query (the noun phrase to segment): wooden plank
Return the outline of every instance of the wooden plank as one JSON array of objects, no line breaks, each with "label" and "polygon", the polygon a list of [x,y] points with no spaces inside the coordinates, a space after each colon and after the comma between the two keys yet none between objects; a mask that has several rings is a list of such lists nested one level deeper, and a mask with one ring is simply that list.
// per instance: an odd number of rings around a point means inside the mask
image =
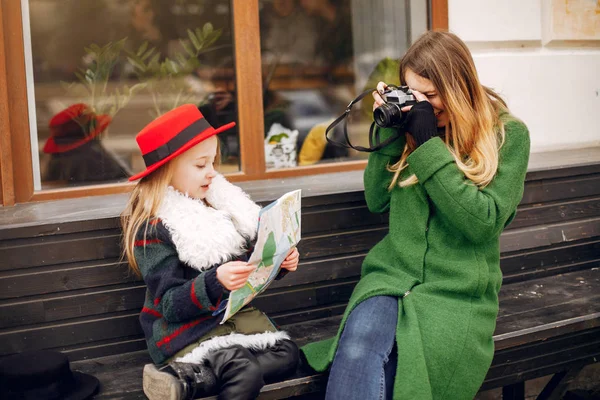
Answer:
[{"label": "wooden plank", "polygon": [[85,197],[92,197],[110,195],[116,195],[124,193],[129,193],[133,188],[135,184],[131,182],[122,182],[118,183],[112,183],[96,184],[74,187],[65,187],[54,189],[47,189],[33,193],[29,201],[36,202],[42,202],[56,200],[69,199]]},{"label": "wooden plank", "polygon": [[0,325],[3,329],[8,328],[55,322],[77,318],[87,317],[126,311],[139,312],[143,306],[146,289],[144,285],[137,284],[136,286],[122,287],[110,289],[102,289],[89,292],[79,293],[69,292],[69,295],[45,299],[14,303],[7,303],[0,305]]},{"label": "wooden plank", "polygon": [[264,121],[263,108],[262,65],[260,47],[260,33],[258,0],[235,0],[231,3],[233,7],[233,37],[235,52],[235,63],[237,92],[237,104],[241,161],[241,169],[248,179],[255,179],[265,172],[264,141]]},{"label": "wooden plank", "polygon": [[11,206],[15,204],[12,150],[11,142],[10,115],[9,105],[10,101],[8,94],[8,81],[7,68],[5,55],[5,38],[3,17],[4,13],[0,4],[0,151],[0,205]]},{"label": "wooden plank", "polygon": [[598,263],[600,258],[600,240],[593,238],[594,239],[575,242],[562,243],[540,249],[536,248],[523,251],[502,254],[500,263],[503,274],[503,280],[504,284],[551,275],[592,267],[594,263]]},{"label": "wooden plank", "polygon": [[325,209],[319,209],[315,210],[309,209],[302,213],[302,235],[328,232],[346,230],[350,229],[354,230],[359,228],[371,226],[385,226],[388,222],[388,214],[374,214],[369,211],[364,201],[359,203],[349,204],[342,204],[338,207]]},{"label": "wooden plank", "polygon": [[121,235],[119,230],[104,230],[58,236],[46,239],[36,240],[21,239],[17,240],[0,242],[0,271],[14,270],[45,265],[51,265],[89,260],[112,259],[119,257],[121,252],[119,243]]},{"label": "wooden plank", "polygon": [[67,346],[90,344],[102,340],[115,339],[113,338],[141,335],[141,328],[139,322],[139,312],[120,315],[106,315],[101,318],[97,318],[80,321],[71,321],[58,324],[16,330],[10,329],[0,331],[0,356],[7,355],[27,350],[33,350],[55,348],[59,348]]},{"label": "wooden plank", "polygon": [[111,285],[116,285],[140,280],[131,274],[126,263],[120,263],[115,259],[108,259],[98,261],[67,264],[63,264],[56,268],[45,267],[29,269],[23,271],[11,272],[0,274],[0,299],[8,299],[42,295],[46,294],[66,292]]},{"label": "wooden plank", "polygon": [[277,324],[282,326],[320,319],[333,317],[344,313],[348,302],[344,302],[336,304],[324,306],[326,307],[299,310],[288,312],[271,314],[270,317],[274,319]]},{"label": "wooden plank", "polygon": [[591,196],[598,196],[600,193],[600,175],[595,174],[593,175],[588,175],[528,182],[525,185],[525,190],[521,204],[533,204],[570,199],[574,199]]},{"label": "wooden plank", "polygon": [[513,222],[509,225],[509,229],[513,229],[553,223],[567,221],[577,219],[586,219],[600,216],[600,197],[587,198],[558,203],[531,205],[519,207],[517,214]]},{"label": "wooden plank", "polygon": [[313,285],[285,291],[275,291],[267,292],[253,300],[253,304],[268,314],[274,316],[280,313],[289,313],[298,310],[305,310],[318,307],[320,308],[332,304],[347,303],[347,302],[358,280],[351,279],[338,282]]},{"label": "wooden plank", "polygon": [[[531,357],[521,354],[522,348],[511,349],[510,354],[505,356],[512,361],[507,364],[497,365],[494,360],[481,390],[486,390],[491,388],[503,386],[512,382],[528,380],[549,375],[580,365],[593,364],[600,355],[600,348],[599,331],[585,331],[586,338],[582,343],[574,345],[572,341],[577,336],[569,335],[551,341],[552,351],[545,351],[539,347],[545,344],[541,342],[527,346],[527,351],[531,353]],[[502,355],[504,351],[498,351],[496,355]]]},{"label": "wooden plank", "polygon": [[298,247],[301,253],[302,259],[308,260],[320,257],[365,252],[371,248],[387,234],[388,228],[384,227],[382,228],[373,228],[356,231],[352,231],[336,234],[332,234],[313,236],[302,240]]},{"label": "wooden plank", "polygon": [[501,236],[500,241],[501,252],[509,252],[549,246],[562,243],[566,243],[600,236],[600,218],[592,218],[545,225],[505,231]]},{"label": "wooden plank", "polygon": [[33,183],[33,171],[30,138],[26,75],[25,66],[23,32],[21,8],[21,1],[1,0],[2,16],[4,28],[4,39],[5,51],[0,57],[5,57],[6,63],[6,79],[8,98],[8,114],[10,118],[11,153],[12,153],[13,169],[14,193],[16,202],[26,202],[30,200],[34,192]]},{"label": "wooden plank", "polygon": [[112,355],[125,355],[134,352],[142,352],[149,358],[146,342],[143,335],[139,334],[134,337],[116,338],[116,339],[100,341],[92,343],[89,345],[69,346],[71,347],[60,348],[57,350],[66,354],[71,361],[91,359],[95,360],[95,359]]},{"label": "wooden plank", "polygon": [[431,4],[432,24],[431,29],[436,30],[448,30],[449,23],[448,18],[448,0],[431,0]]},{"label": "wooden plank", "polygon": [[301,260],[298,269],[293,274],[289,274],[283,279],[272,283],[267,291],[275,289],[285,288],[339,279],[358,277],[360,274],[362,263],[366,254],[366,252],[348,256],[339,256],[307,261]]}]

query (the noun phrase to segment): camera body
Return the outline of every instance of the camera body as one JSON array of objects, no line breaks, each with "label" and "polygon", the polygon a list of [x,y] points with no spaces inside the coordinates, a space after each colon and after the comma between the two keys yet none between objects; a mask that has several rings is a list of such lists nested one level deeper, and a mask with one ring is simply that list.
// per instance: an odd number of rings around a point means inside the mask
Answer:
[{"label": "camera body", "polygon": [[396,86],[390,86],[380,95],[385,102],[384,104],[374,110],[374,120],[377,125],[383,128],[398,126],[402,125],[403,122],[407,113],[400,110],[404,107],[414,105],[418,102],[412,93],[411,89],[406,86],[394,87]]}]

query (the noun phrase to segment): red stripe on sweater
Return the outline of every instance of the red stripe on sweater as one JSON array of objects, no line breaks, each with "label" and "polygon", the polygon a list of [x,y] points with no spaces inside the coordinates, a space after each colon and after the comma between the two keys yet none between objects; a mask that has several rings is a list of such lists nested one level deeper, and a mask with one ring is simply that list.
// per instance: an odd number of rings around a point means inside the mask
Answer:
[{"label": "red stripe on sweater", "polygon": [[157,306],[160,304],[161,298],[155,298],[154,301],[154,305]]},{"label": "red stripe on sweater", "polygon": [[157,218],[152,220],[148,223],[151,225],[156,225],[162,220],[159,218]]},{"label": "red stripe on sweater", "polygon": [[134,246],[136,247],[143,246],[150,244],[156,244],[161,243],[161,240],[159,239],[145,239],[143,240],[138,240],[134,242]]},{"label": "red stripe on sweater", "polygon": [[166,344],[170,343],[171,340],[178,336],[185,331],[189,329],[210,318],[211,318],[211,316],[207,316],[207,317],[202,318],[183,325],[170,335],[167,336],[161,340],[156,343],[157,347],[161,347]]},{"label": "red stripe on sweater", "polygon": [[203,307],[196,295],[195,292],[195,279],[192,283],[190,293],[191,298],[193,303],[200,309],[204,308]]},{"label": "red stripe on sweater", "polygon": [[154,316],[158,318],[162,318],[163,317],[162,314],[155,310],[145,307],[143,307],[142,312],[147,313]]}]

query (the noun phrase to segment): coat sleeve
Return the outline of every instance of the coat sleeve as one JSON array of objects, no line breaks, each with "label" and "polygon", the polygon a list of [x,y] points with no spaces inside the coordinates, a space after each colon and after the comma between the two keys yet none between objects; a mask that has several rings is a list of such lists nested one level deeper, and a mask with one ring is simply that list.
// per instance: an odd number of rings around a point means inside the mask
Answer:
[{"label": "coat sleeve", "polygon": [[170,322],[179,322],[211,314],[218,307],[224,290],[216,278],[216,267],[202,272],[194,279],[186,279],[185,274],[185,268],[189,268],[182,264],[166,230],[162,225],[156,229],[152,229],[147,232],[145,237],[138,240],[134,249],[135,256],[144,280],[156,306],[161,310],[165,319]]},{"label": "coat sleeve", "polygon": [[415,174],[441,216],[462,233],[466,238],[475,243],[480,243],[499,236],[504,228],[513,218],[524,191],[524,182],[529,158],[530,142],[528,131],[524,124],[518,121],[510,121],[505,126],[505,140],[500,150],[498,170],[492,182],[483,189],[478,188],[473,182],[466,178],[455,162],[453,156],[440,138],[431,139],[414,151],[408,158],[409,167]]},{"label": "coat sleeve", "polygon": [[[399,161],[406,142],[405,136],[401,137],[389,145],[378,151],[371,153],[363,176],[365,192],[365,197],[369,210],[374,213],[383,213],[389,211],[391,194],[388,189],[394,174],[386,169],[392,165]],[[396,131],[394,128],[381,129],[381,140],[383,141]]]}]

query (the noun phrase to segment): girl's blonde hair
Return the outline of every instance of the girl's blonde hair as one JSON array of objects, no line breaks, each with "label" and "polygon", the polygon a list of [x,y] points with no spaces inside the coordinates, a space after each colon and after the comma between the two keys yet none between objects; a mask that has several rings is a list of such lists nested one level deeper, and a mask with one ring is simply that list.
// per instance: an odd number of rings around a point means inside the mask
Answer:
[{"label": "girl's blonde hair", "polygon": [[[130,269],[139,277],[142,276],[134,254],[137,233],[144,227],[144,233],[143,238],[146,238],[150,220],[156,217],[167,189],[170,184],[173,174],[173,159],[137,182],[131,194],[125,209],[121,215],[121,223],[123,234],[123,241],[122,243],[123,253],[122,257],[128,261]],[[217,140],[217,145],[216,156],[214,164],[215,169],[220,163],[220,144]]]},{"label": "girl's blonde hair", "polygon": [[145,224],[143,237],[145,238],[148,230],[150,220],[156,216],[172,176],[172,163],[167,163],[140,180],[135,186],[130,196],[129,200],[125,209],[121,215],[121,222],[123,233],[123,255],[129,263],[130,268],[137,276],[141,276],[140,270],[134,255],[134,251],[137,234]]},{"label": "girl's blonde hair", "polygon": [[[449,117],[449,122],[445,129],[444,141],[454,158],[458,166],[468,179],[481,188],[487,186],[495,176],[498,167],[499,149],[504,141],[504,122],[499,118],[508,111],[507,106],[503,99],[491,89],[484,86],[480,83],[472,56],[464,42],[452,33],[429,31],[422,35],[408,50],[400,62],[400,80],[404,85],[406,71],[410,69],[414,73],[432,82],[442,102]],[[414,140],[407,135],[407,142],[400,160],[387,168],[395,174],[389,188],[391,189],[397,184],[402,187],[410,186],[418,182],[417,176],[413,175],[399,182],[401,172],[408,166],[407,157],[417,148]]]}]

